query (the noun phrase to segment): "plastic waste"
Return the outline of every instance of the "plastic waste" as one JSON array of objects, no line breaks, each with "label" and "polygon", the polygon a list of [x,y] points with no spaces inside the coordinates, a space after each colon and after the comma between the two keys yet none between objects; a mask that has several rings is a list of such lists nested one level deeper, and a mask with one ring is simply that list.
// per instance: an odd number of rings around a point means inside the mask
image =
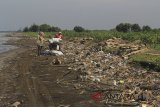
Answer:
[{"label": "plastic waste", "polygon": [[17,101],[10,106],[12,107],[18,107],[18,105],[22,104],[18,101]]},{"label": "plastic waste", "polygon": [[62,41],[62,39],[58,38],[53,38],[48,40],[50,41],[48,42],[53,43],[58,43]]},{"label": "plastic waste", "polygon": [[120,84],[124,84],[124,80],[120,80],[119,82]]},{"label": "plastic waste", "polygon": [[51,54],[60,55],[64,55],[61,51],[53,50],[52,49]]}]

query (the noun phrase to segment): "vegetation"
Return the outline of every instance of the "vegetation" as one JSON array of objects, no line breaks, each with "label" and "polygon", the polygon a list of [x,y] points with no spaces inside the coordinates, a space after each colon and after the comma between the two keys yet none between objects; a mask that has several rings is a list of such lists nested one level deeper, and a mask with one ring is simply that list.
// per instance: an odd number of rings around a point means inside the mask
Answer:
[{"label": "vegetation", "polygon": [[[160,49],[160,29],[153,29],[152,31],[152,28],[148,26],[143,26],[142,28],[137,24],[124,23],[120,23],[120,24],[116,26],[116,31],[115,29],[110,31],[102,30],[92,30],[88,31],[83,28],[84,27],[78,26],[76,26],[72,29],[74,30],[63,30],[62,32],[65,37],[91,37],[95,40],[99,40],[97,41],[108,39],[115,37],[130,41],[141,40],[142,42],[143,43],[148,46],[156,49]],[[46,32],[46,36],[51,35],[55,35],[56,32],[61,31],[61,29],[57,27],[51,26],[46,24],[38,25],[34,24],[29,27],[25,27],[23,30],[24,32],[28,32],[25,34],[37,35],[36,33],[40,31],[42,31]],[[29,33],[31,32],[37,32],[35,33]]]},{"label": "vegetation", "polygon": [[142,29],[142,31],[151,31],[152,30],[150,26],[149,28],[148,24],[147,26],[143,26]]},{"label": "vegetation", "polygon": [[137,54],[130,57],[130,61],[134,63],[133,64],[139,65],[147,69],[147,70],[151,70],[151,69],[159,72],[160,70],[160,55],[156,55],[152,54],[140,53],[142,54]]},{"label": "vegetation", "polygon": [[[148,31],[144,32],[130,32],[126,33],[114,31],[88,31],[80,32],[76,32],[72,30],[63,30],[62,32],[65,37],[91,37],[95,40],[100,40],[98,41],[102,40],[109,39],[114,37],[121,38],[125,40],[131,41],[140,40],[146,45],[157,49],[160,49],[160,31],[155,31],[157,32],[153,31],[147,32]],[[45,34],[48,36],[49,35],[53,35],[57,32],[46,32]],[[25,34],[30,35],[37,35],[37,32],[32,32],[34,33],[28,32]]]},{"label": "vegetation", "polygon": [[28,32],[29,30],[28,26],[27,28],[26,26],[23,30],[24,32]]},{"label": "vegetation", "polygon": [[47,24],[43,24],[39,25],[34,24],[29,27],[25,27],[23,30],[23,32],[37,32],[41,31],[46,32],[57,32],[62,30],[58,27],[51,26]]},{"label": "vegetation", "polygon": [[75,26],[73,30],[76,32],[82,32],[86,30],[82,27],[80,26]]},{"label": "vegetation", "polygon": [[131,26],[131,31],[136,32],[140,32],[141,30],[141,26],[140,28],[139,24],[134,24],[132,25]]},{"label": "vegetation", "polygon": [[120,24],[116,26],[116,30],[119,32],[129,32],[131,29],[131,24],[127,23],[120,23]]},{"label": "vegetation", "polygon": [[121,23],[116,26],[116,30],[119,32],[135,32],[148,31],[152,31],[151,27],[147,25],[146,25],[141,28],[139,25],[140,24],[135,24],[125,23]]}]

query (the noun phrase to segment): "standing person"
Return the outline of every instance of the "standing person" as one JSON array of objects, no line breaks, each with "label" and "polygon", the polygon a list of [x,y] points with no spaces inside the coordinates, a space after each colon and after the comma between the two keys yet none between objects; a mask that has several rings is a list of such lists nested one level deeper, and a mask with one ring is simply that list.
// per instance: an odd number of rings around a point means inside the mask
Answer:
[{"label": "standing person", "polygon": [[[55,36],[54,38],[58,38],[62,40],[64,37],[62,34],[62,32],[58,32]],[[61,50],[62,44],[63,43],[58,43],[59,49],[60,50]]]},{"label": "standing person", "polygon": [[44,46],[45,38],[44,39],[45,35],[44,32],[39,32],[38,36],[37,45],[37,50],[38,56],[41,55],[43,46]]}]

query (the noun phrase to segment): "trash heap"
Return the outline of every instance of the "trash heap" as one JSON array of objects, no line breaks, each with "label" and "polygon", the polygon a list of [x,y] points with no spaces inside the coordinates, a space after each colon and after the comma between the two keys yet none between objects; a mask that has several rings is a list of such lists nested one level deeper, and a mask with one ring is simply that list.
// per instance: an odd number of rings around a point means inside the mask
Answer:
[{"label": "trash heap", "polygon": [[[124,56],[133,52],[138,51],[144,49],[144,45],[136,41],[136,42],[130,44],[130,43],[121,39],[117,38],[110,39],[102,43],[94,43],[92,39],[82,39],[76,38],[76,39],[65,41],[67,45],[65,46],[63,51],[65,55],[64,58],[65,63],[69,64],[71,66],[67,69],[75,71],[79,74],[77,75],[79,83],[76,84],[75,83],[75,87],[78,84],[79,89],[84,88],[89,91],[93,91],[95,88],[97,90],[95,91],[111,92],[107,90],[112,90],[111,94],[112,93],[117,93],[117,91],[123,94],[123,95],[127,94],[134,95],[134,97],[129,99],[130,98],[123,99],[123,98],[116,102],[122,103],[126,102],[130,104],[132,102],[138,102],[144,100],[146,105],[149,102],[159,103],[160,97],[157,96],[159,96],[160,88],[159,83],[160,85],[160,73],[156,72],[151,72],[141,68],[132,66],[133,65],[128,64],[128,59],[126,59],[120,55],[119,55],[112,53],[108,53],[103,51],[106,47],[115,48],[117,48],[119,52],[121,50]],[[93,87],[89,88],[89,84],[94,84],[92,83],[97,84]],[[103,99],[103,102],[109,103],[109,99]],[[110,100],[113,100],[115,104],[116,99],[114,98]],[[142,98],[144,95],[146,93],[145,98]],[[137,94],[137,93],[141,93],[142,94]],[[138,95],[137,97],[135,96]]]},{"label": "trash heap", "polygon": [[102,41],[101,43],[104,49],[111,49],[115,51],[113,52],[124,57],[127,57],[133,54],[135,54],[139,52],[142,52],[146,50],[145,45],[141,43],[143,42],[139,41],[141,40],[137,40],[133,42],[129,42],[125,40],[123,40],[120,38],[115,38],[114,36],[114,38],[106,40],[107,41]]}]

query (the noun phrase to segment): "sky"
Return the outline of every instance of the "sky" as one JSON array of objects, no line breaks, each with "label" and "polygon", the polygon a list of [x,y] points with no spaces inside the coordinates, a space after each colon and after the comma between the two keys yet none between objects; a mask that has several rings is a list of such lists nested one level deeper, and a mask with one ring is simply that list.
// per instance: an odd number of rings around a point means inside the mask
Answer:
[{"label": "sky", "polygon": [[142,26],[144,25],[148,25],[152,27],[153,28],[160,28],[160,0],[0,0],[0,31],[13,30],[23,29],[24,27],[29,26],[35,23],[36,24],[40,25],[41,24],[48,24],[54,26],[60,27],[62,29],[73,29],[75,25],[76,26],[81,26],[85,28],[86,29],[96,30],[97,29],[101,30],[114,28],[116,25],[122,22],[125,23],[137,23]]}]

